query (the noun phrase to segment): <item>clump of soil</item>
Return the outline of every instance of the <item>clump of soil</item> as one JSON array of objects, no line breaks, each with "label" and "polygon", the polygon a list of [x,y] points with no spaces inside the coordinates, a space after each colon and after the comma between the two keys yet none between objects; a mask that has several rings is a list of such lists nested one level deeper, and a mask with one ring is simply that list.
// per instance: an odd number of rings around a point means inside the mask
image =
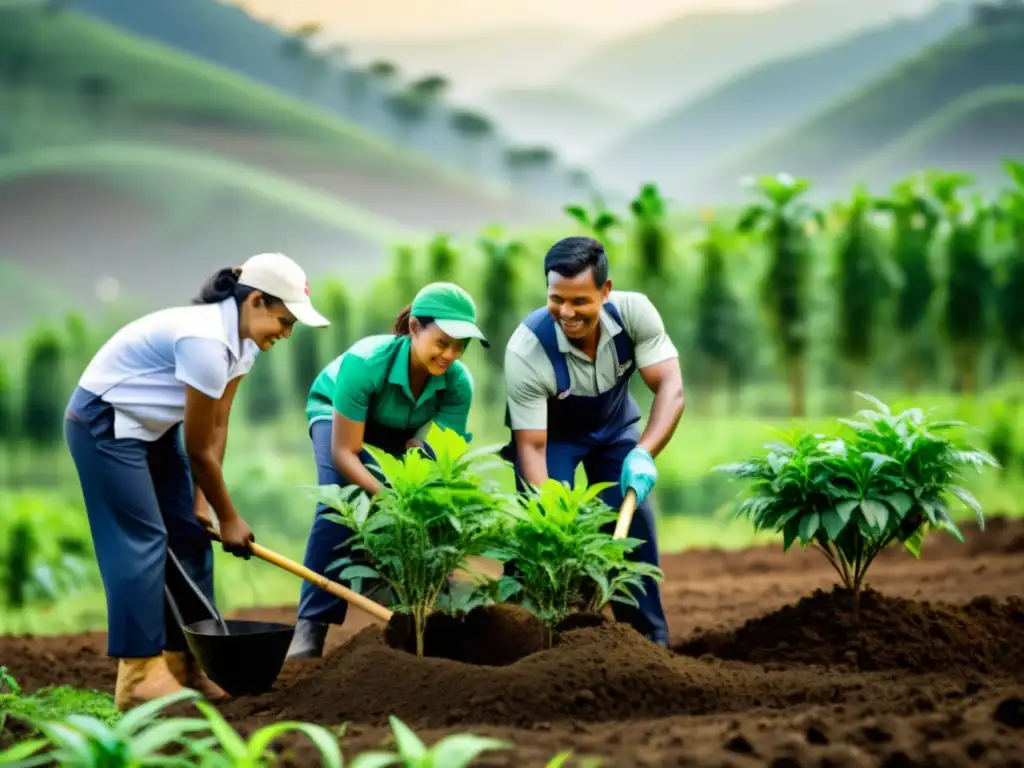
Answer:
[{"label": "clump of soil", "polygon": [[674,648],[680,654],[699,657],[708,654],[723,659],[762,663],[792,663],[848,666],[865,671],[897,669],[911,673],[942,672],[984,672],[1016,676],[1024,675],[1024,600],[1016,597],[1001,601],[981,596],[961,607],[884,596],[868,587],[861,592],[858,617],[851,592],[838,586],[829,593],[818,589],[810,596],[763,617],[752,619],[733,631],[703,633]]}]

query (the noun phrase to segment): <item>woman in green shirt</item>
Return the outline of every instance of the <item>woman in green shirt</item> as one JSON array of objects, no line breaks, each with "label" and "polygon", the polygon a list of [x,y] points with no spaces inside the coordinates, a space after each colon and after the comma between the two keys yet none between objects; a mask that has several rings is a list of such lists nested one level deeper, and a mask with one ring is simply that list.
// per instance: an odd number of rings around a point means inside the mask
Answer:
[{"label": "woman in green shirt", "polygon": [[[430,452],[423,439],[432,422],[468,437],[467,424],[473,393],[472,377],[460,358],[470,340],[476,338],[485,346],[490,346],[477,326],[476,308],[471,296],[456,284],[442,282],[426,285],[396,319],[392,334],[374,335],[359,340],[324,368],[312,385],[307,400],[306,411],[320,485],[358,485],[371,495],[381,490],[381,483],[366,467],[375,462],[363,446],[370,445],[396,456],[417,445]],[[328,626],[344,622],[348,603],[306,582],[302,583],[298,620],[288,659],[321,657]],[[349,553],[343,548],[352,531],[323,516],[331,508],[319,504],[308,541],[303,564],[312,570],[323,575],[331,562]]]}]

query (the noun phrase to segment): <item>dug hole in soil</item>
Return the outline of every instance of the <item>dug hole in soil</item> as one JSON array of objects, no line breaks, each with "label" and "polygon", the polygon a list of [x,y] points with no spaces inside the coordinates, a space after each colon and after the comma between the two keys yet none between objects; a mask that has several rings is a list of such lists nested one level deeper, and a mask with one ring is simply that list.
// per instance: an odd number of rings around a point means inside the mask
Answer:
[{"label": "dug hole in soil", "polygon": [[[835,585],[835,575],[819,555],[762,548],[739,552],[693,551],[662,558],[667,577],[662,592],[674,640],[672,651],[653,646],[629,626],[591,616],[573,617],[547,649],[540,621],[516,606],[489,607],[461,617],[432,616],[424,658],[416,656],[408,619],[398,614],[387,628],[362,618],[332,632],[324,659],[287,663],[271,693],[228,701],[219,708],[243,733],[274,720],[303,720],[329,725],[350,724],[341,745],[347,757],[380,746],[389,737],[388,717],[395,714],[431,744],[446,734],[466,731],[509,739],[516,748],[487,754],[475,765],[543,765],[561,750],[604,757],[604,765],[814,765],[1024,765],[1024,555],[1018,546],[1024,522],[1012,519],[998,525],[999,542],[987,531],[985,547],[926,546],[922,561],[890,552],[873,565],[855,617],[852,596]],[[61,682],[112,690],[115,667],[105,656],[102,633],[77,638],[11,638],[0,645],[0,658],[27,687]],[[289,738],[283,757],[288,765],[318,764],[306,741]],[[294,621],[294,607],[247,612],[254,618]]]}]

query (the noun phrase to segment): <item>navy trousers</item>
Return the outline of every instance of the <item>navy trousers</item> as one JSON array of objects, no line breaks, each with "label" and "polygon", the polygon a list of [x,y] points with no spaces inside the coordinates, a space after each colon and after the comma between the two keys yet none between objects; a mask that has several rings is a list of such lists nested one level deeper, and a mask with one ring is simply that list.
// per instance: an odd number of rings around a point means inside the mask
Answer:
[{"label": "navy trousers", "polygon": [[212,544],[194,514],[194,494],[189,464],[180,440],[180,425],[154,442],[114,437],[112,406],[79,387],[71,397],[65,416],[65,438],[78,473],[99,568],[106,595],[108,622],[108,655],[120,659],[158,656],[165,650],[178,651],[187,650],[181,630],[172,619],[165,602],[164,585],[167,547],[171,548],[187,573],[214,606]]},{"label": "navy trousers", "polygon": [[[332,508],[318,503],[312,528],[308,538],[303,562],[306,567],[336,582],[340,569],[328,571],[328,566],[334,561],[352,554],[347,542],[354,533],[350,528],[324,517],[324,513],[332,513]],[[298,619],[331,624],[342,624],[346,618],[348,603],[344,600],[336,597],[305,580],[301,586]],[[334,463],[331,448],[332,422],[325,420],[316,422],[311,427],[310,432],[319,485],[337,484],[343,487],[352,483],[340,473]],[[365,465],[377,466],[369,452],[363,450],[359,456]]]},{"label": "navy trousers", "polygon": [[[582,463],[589,484],[613,482],[613,486],[601,493],[600,498],[616,511],[622,506],[623,495],[620,485],[622,467],[627,454],[637,445],[640,431],[632,425],[611,441],[599,444],[591,444],[587,441],[573,442],[548,439],[546,454],[548,477],[573,485],[578,466]],[[667,644],[669,639],[668,628],[658,584],[653,578],[643,577],[643,593],[632,592],[639,602],[639,608],[618,602],[610,603],[616,620],[628,623],[654,642]],[[648,498],[635,509],[628,535],[645,541],[629,554],[628,558],[659,566],[659,559],[654,518]],[[517,451],[514,462],[518,489],[523,489]],[[606,527],[609,534],[614,531],[615,522]]]}]

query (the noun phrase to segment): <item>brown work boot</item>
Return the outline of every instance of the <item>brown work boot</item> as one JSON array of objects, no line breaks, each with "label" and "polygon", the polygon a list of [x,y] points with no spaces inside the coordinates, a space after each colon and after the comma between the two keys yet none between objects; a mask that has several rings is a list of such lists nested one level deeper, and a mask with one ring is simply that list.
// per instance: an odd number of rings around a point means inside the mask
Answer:
[{"label": "brown work boot", "polygon": [[168,668],[176,680],[182,685],[193,689],[199,692],[208,700],[212,702],[224,700],[228,697],[227,693],[213,682],[190,653],[186,652],[174,652],[164,651],[164,657]]},{"label": "brown work boot", "polygon": [[115,705],[118,710],[123,712],[148,701],[179,692],[184,688],[170,672],[162,655],[145,658],[120,658],[115,691]]}]

